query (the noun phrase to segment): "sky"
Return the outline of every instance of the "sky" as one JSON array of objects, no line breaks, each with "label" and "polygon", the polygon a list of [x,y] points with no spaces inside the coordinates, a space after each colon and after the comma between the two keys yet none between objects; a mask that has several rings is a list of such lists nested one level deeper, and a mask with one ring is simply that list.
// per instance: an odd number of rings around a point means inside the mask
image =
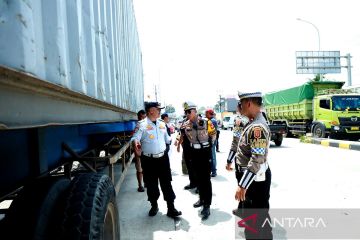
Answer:
[{"label": "sky", "polygon": [[[185,101],[190,101],[199,106],[214,107],[220,96],[236,96],[238,91],[260,91],[264,93],[301,85],[314,76],[310,74],[296,74],[295,51],[319,51],[319,39],[315,26],[296,19],[298,18],[311,22],[319,29],[321,51],[340,51],[341,56],[351,53],[352,75],[352,85],[360,86],[360,14],[357,0],[255,0],[248,1],[240,0],[133,0],[135,13],[143,58],[145,100],[157,100],[166,105],[171,103],[178,112],[182,111],[181,105]],[[327,78],[348,82],[347,69],[342,67],[341,74],[326,74]],[[342,66],[346,66],[346,59],[341,59]]]}]

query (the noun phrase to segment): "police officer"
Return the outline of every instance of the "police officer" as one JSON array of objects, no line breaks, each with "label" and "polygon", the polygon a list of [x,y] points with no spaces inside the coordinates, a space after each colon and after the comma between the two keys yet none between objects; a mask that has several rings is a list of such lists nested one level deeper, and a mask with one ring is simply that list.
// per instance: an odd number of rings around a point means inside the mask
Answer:
[{"label": "police officer", "polygon": [[[142,184],[143,179],[143,175],[142,170],[140,156],[136,154],[135,155],[135,163],[136,173],[138,184],[138,192],[144,192],[145,190]],[[146,113],[143,109],[137,112],[138,121],[144,120],[142,119],[146,118]],[[134,130],[134,133],[138,131],[139,127],[139,123],[140,122],[138,122]]]},{"label": "police officer", "polygon": [[[171,140],[171,132],[169,125],[168,127],[169,119],[168,115],[167,113],[163,113],[162,115],[161,113],[161,119],[165,124],[167,133]],[[169,154],[171,143],[171,142],[170,140],[170,144],[167,144],[166,142],[166,151],[164,151],[168,154]]]},{"label": "police officer", "polygon": [[[248,124],[248,119],[246,116],[245,118],[241,116],[240,112],[241,108],[241,105],[239,101],[237,108],[239,115],[236,116],[233,131],[233,138],[228,156],[227,160],[226,169],[226,170],[231,171],[234,169],[231,166],[235,159],[236,154],[241,135],[245,126]],[[235,174],[237,181],[238,185],[241,179],[240,171],[238,167],[238,164],[235,164]],[[233,211],[234,214],[237,214],[237,212],[241,205],[241,202],[239,202],[239,206],[235,209]]]},{"label": "police officer", "polygon": [[[244,128],[244,126],[246,126],[248,122],[248,117],[244,118],[240,115],[237,115],[235,119],[235,121],[233,131],[233,138],[228,156],[227,161],[226,169],[230,171],[232,170],[231,165],[234,162],[241,134]],[[240,180],[238,177],[239,170],[238,172],[237,164],[235,164],[236,172],[236,177],[238,181],[239,184]],[[239,114],[240,114],[240,112],[241,106],[239,101],[237,108]]]},{"label": "police officer", "polygon": [[175,193],[174,192],[171,183],[172,179],[170,165],[168,156],[165,152],[166,148],[166,143],[170,144],[170,138],[167,133],[165,123],[158,119],[160,114],[161,108],[159,103],[155,102],[148,102],[144,104],[147,117],[139,122],[139,128],[132,138],[131,141],[137,154],[141,156],[141,163],[143,170],[144,183],[146,181],[148,199],[151,204],[151,208],[149,212],[149,216],[155,216],[159,210],[157,202],[160,195],[158,185],[158,181],[160,182],[160,186],[163,193],[164,199],[167,203],[168,210],[167,212],[167,216],[174,217],[181,215],[181,211],[176,210],[174,206]]},{"label": "police officer", "polygon": [[185,133],[185,122],[190,119],[187,117],[191,116],[189,114],[185,114],[185,117],[182,122],[180,128],[179,137],[177,145],[177,151],[180,152],[180,147],[181,145],[183,150],[182,155],[182,157],[185,162],[189,179],[189,184],[184,187],[185,190],[187,190],[195,188],[198,186],[197,181],[196,175],[194,169],[191,157],[191,151],[190,142],[188,138]]},{"label": "police officer", "polygon": [[212,189],[210,171],[211,173],[211,144],[215,143],[216,135],[216,131],[211,121],[204,118],[199,118],[196,107],[192,102],[187,102],[183,104],[184,110],[189,119],[184,124],[184,133],[190,141],[190,150],[192,158],[192,162],[198,182],[198,187],[200,199],[193,205],[195,208],[203,206],[201,213],[203,221],[209,217],[210,213],[210,207],[212,199]]},{"label": "police officer", "polygon": [[254,92],[252,93],[239,93],[241,112],[243,120],[248,119],[249,123],[244,128],[240,138],[236,156],[236,163],[239,170],[239,181],[237,190],[235,194],[235,199],[240,201],[242,208],[262,210],[258,214],[258,218],[256,222],[259,234],[257,235],[245,228],[245,235],[247,239],[272,239],[272,230],[269,224],[262,225],[266,218],[270,219],[268,214],[270,193],[271,173],[267,160],[270,141],[270,130],[261,112],[262,102],[262,96],[260,92]]}]

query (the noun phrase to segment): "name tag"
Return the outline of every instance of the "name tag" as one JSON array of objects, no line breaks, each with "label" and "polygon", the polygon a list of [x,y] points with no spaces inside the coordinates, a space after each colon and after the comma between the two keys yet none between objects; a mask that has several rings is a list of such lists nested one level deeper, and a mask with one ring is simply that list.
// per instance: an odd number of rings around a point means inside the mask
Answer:
[{"label": "name tag", "polygon": [[254,180],[254,181],[259,182],[265,181],[266,179],[266,174],[267,166],[269,166],[265,163],[263,164],[261,164],[260,168]]},{"label": "name tag", "polygon": [[265,181],[266,179],[265,172],[260,172],[262,173],[258,172],[254,180],[254,181],[259,182]]}]

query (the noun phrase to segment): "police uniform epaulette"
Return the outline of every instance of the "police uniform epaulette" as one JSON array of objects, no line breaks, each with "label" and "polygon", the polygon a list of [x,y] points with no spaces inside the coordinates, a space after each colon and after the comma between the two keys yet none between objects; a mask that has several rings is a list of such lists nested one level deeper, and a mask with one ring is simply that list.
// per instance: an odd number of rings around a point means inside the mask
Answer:
[{"label": "police uniform epaulette", "polygon": [[146,118],[143,119],[138,121],[139,124],[145,122],[145,120]]}]

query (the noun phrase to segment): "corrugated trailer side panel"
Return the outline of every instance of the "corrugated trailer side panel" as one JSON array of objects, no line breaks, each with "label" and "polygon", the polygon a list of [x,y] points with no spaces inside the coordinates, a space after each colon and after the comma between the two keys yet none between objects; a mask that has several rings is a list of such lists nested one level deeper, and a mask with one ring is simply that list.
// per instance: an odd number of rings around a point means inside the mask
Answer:
[{"label": "corrugated trailer side panel", "polygon": [[35,77],[107,103],[131,112],[135,112],[143,107],[143,78],[141,54],[132,1],[128,0],[117,1],[111,0],[86,1],[82,0],[65,1],[61,0],[37,0],[19,1],[0,1],[0,65],[8,67],[31,74]]}]

